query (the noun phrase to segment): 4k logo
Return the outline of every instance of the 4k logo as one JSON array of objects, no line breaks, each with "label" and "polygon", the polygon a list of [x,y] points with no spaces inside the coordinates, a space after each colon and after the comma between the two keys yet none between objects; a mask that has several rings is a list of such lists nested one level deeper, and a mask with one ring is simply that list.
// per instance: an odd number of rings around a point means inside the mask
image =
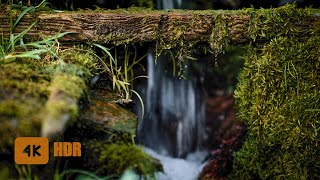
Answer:
[{"label": "4k logo", "polygon": [[15,151],[14,155],[15,161],[18,164],[47,164],[49,160],[49,142],[47,138],[41,137],[19,137],[15,139],[15,143],[14,145]]},{"label": "4k logo", "polygon": [[32,151],[33,153],[32,157],[33,155],[33,157],[37,156],[41,156],[41,155],[38,151],[41,147],[41,145],[37,146],[35,145],[31,146],[34,148],[30,150],[31,145],[26,145],[28,146],[24,149],[24,153],[27,153],[29,158]]}]

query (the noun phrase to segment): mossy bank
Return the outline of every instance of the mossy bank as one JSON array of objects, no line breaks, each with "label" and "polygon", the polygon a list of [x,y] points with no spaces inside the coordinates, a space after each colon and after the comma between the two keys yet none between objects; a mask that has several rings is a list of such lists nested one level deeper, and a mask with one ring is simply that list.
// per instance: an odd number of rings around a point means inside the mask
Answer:
[{"label": "mossy bank", "polygon": [[[238,111],[238,117],[247,124],[248,130],[246,140],[241,150],[235,153],[234,167],[230,179],[318,179],[320,170],[319,132],[320,126],[320,80],[319,76],[320,62],[320,45],[319,26],[312,26],[307,30],[302,27],[298,28],[293,28],[295,24],[305,17],[314,16],[308,11],[299,10],[292,7],[287,7],[274,10],[261,10],[255,11],[255,17],[252,21],[258,28],[251,33],[264,38],[266,42],[260,43],[253,40],[248,52],[245,56],[245,64],[240,76],[239,84],[236,91]],[[273,23],[272,28],[266,28],[269,23]]]}]

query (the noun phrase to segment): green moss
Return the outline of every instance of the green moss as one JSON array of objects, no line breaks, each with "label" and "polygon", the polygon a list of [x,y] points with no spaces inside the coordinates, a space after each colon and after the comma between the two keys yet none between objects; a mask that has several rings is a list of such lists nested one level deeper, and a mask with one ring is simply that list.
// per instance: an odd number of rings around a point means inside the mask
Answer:
[{"label": "green moss", "polygon": [[50,85],[47,89],[50,91],[50,95],[42,113],[43,117],[42,128],[42,136],[51,136],[64,130],[66,124],[71,122],[77,118],[78,114],[78,100],[85,94],[86,90],[86,85],[84,82],[84,80],[77,76],[71,74],[61,73],[56,73],[52,80]]},{"label": "green moss", "polygon": [[83,95],[86,90],[86,85],[83,80],[79,77],[77,76],[64,73],[57,73],[54,77],[49,88],[49,89],[52,94],[54,91],[61,91],[71,97],[78,99]]},{"label": "green moss", "polygon": [[274,9],[261,9],[259,10],[247,9],[247,12],[250,16],[250,20],[247,25],[246,34],[249,37],[254,41],[258,39],[260,41],[269,40],[278,36],[289,36],[294,37],[292,36],[304,37],[308,37],[311,31],[313,31],[313,27],[306,28],[306,25],[314,18],[312,14],[315,13],[312,9],[297,9],[295,5],[290,4]]},{"label": "green moss", "polygon": [[[69,64],[73,64],[78,65],[79,69],[80,67],[87,70],[88,70],[91,76],[97,74],[99,69],[101,69],[98,59],[94,56],[95,52],[91,49],[87,49],[83,47],[78,47],[80,48],[72,49],[68,49],[63,52],[60,54],[60,58],[64,60],[65,62]],[[83,75],[80,75],[80,77],[83,77]]]},{"label": "green moss", "polygon": [[222,14],[215,16],[212,17],[212,22],[213,26],[210,38],[210,46],[216,58],[219,54],[221,54],[225,47],[226,48],[228,45],[228,32],[227,23],[225,17],[224,18]]},{"label": "green moss", "polygon": [[0,120],[1,129],[0,132],[0,153],[4,152],[6,148],[12,146],[16,136],[36,136],[40,135],[40,131],[41,121],[38,113],[41,109],[46,101],[48,93],[47,87],[49,83],[49,77],[45,75],[38,73],[33,64],[25,64],[18,61],[16,63],[4,64],[0,66]]},{"label": "green moss", "polygon": [[318,179],[320,176],[320,154],[318,150],[320,148],[319,133],[320,126],[319,119],[320,115],[318,111],[309,111],[309,109],[319,109],[320,105],[320,82],[319,78],[320,58],[320,37],[316,36],[310,37],[302,42],[295,30],[286,34],[280,33],[268,43],[251,47],[245,58],[245,67],[240,75],[240,83],[236,92],[239,118],[247,124],[248,128],[248,136],[245,143],[240,151],[235,154],[234,170],[231,178],[251,179],[255,178],[268,179],[272,178],[299,179]]},{"label": "green moss", "polygon": [[47,122],[49,128],[54,128],[53,119],[58,121],[64,117],[68,116],[72,119],[76,119],[78,112],[78,100],[86,94],[86,86],[85,82],[97,71],[97,62],[93,57],[92,52],[86,51],[72,51],[73,57],[69,51],[65,51],[61,54],[65,61],[54,61],[54,62],[43,60],[39,61],[28,59],[18,59],[12,63],[0,65],[0,84],[1,88],[0,97],[0,122],[2,126],[7,128],[0,131],[1,137],[0,145],[1,149],[12,146],[15,137],[20,136],[40,136],[44,126]]},{"label": "green moss", "polygon": [[126,145],[110,144],[103,146],[99,156],[99,160],[101,164],[103,169],[110,173],[121,174],[128,169],[134,169],[137,173],[142,175],[146,178],[155,179],[155,172],[162,171],[162,167],[159,160],[154,159],[148,155],[144,153],[140,147],[132,145]]},{"label": "green moss", "polygon": [[53,62],[44,67],[44,73],[46,73],[52,76],[56,73],[64,73],[77,76],[82,78],[86,83],[89,79],[89,78],[97,74],[101,68],[99,64],[98,59],[94,56],[94,52],[92,50],[88,50],[83,48],[78,48],[74,49],[68,49],[63,51],[60,55],[61,60]]}]

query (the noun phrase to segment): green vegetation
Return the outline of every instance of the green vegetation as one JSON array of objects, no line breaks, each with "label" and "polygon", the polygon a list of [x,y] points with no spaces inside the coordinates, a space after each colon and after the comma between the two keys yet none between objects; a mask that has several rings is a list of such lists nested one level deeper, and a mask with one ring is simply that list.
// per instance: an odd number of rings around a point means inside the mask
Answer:
[{"label": "green vegetation", "polygon": [[0,112],[1,116],[0,121],[2,127],[0,139],[0,152],[5,152],[6,148],[12,145],[16,136],[36,136],[40,135],[39,130],[41,127],[41,120],[38,113],[44,104],[45,104],[48,93],[47,86],[49,85],[50,77],[44,74],[37,73],[37,69],[32,67],[32,60],[24,59],[26,64],[17,59],[15,63],[3,64],[0,67],[0,83],[1,89],[0,100]]},{"label": "green vegetation", "polygon": [[[33,22],[29,27],[19,34],[13,33],[22,18],[27,14],[34,11],[38,7],[22,7],[18,9],[12,9],[13,5],[10,5],[10,36],[5,36],[5,32],[0,29],[2,32],[0,44],[0,84],[1,88],[0,99],[0,123],[2,127],[0,134],[0,154],[12,151],[14,139],[18,136],[43,136],[59,138],[65,128],[71,125],[78,125],[79,103],[80,99],[88,99],[87,90],[90,78],[103,72],[109,75],[114,91],[118,92],[122,98],[129,99],[132,93],[138,95],[132,88],[134,77],[133,68],[146,56],[137,57],[136,48],[133,55],[126,47],[124,51],[124,59],[119,59],[116,48],[114,58],[107,48],[97,44],[93,45],[104,53],[101,58],[95,51],[87,46],[76,46],[61,50],[58,39],[69,33],[60,33],[51,37],[46,37],[42,40],[33,42],[26,42],[24,35],[37,24]],[[105,140],[109,143],[134,143],[136,116],[131,113],[129,117],[127,110],[117,108],[114,102],[102,107],[100,102],[90,102],[96,104],[96,108],[103,108],[103,112],[109,114],[108,129],[101,125],[100,129],[90,129],[94,132],[112,134]],[[158,162],[145,154],[136,146],[130,144],[129,148],[124,148],[123,153],[128,150],[133,153],[129,156],[122,155],[126,158],[130,158],[136,155],[136,159],[131,159],[127,167],[136,169],[138,173],[146,177],[154,177],[155,170],[154,165],[161,166]],[[45,169],[44,173],[35,167],[27,166],[17,166],[13,168],[0,168],[0,178],[18,177],[22,179],[37,179],[47,173],[52,175],[52,170]],[[54,179],[62,179],[69,176],[80,178],[107,179],[114,178],[110,176],[102,177],[98,174],[85,170],[71,169],[60,172],[57,168]],[[123,164],[116,169],[108,169],[104,172],[120,176],[126,168]],[[116,145],[109,144],[104,147],[108,150]],[[109,161],[109,157],[104,154],[102,161]],[[121,120],[113,118],[118,114],[122,116]],[[84,132],[82,138],[86,138],[88,132]],[[4,162],[0,162],[0,167],[4,167]],[[12,171],[17,171],[12,177]],[[110,160],[114,160],[115,156],[112,156]],[[84,123],[79,126],[88,125]],[[96,144],[102,143],[99,140]],[[116,149],[111,150],[116,153]]]},{"label": "green vegetation", "polygon": [[112,173],[121,174],[126,170],[131,168],[135,170],[139,174],[148,179],[155,179],[155,173],[158,171],[162,171],[162,167],[159,161],[151,157],[143,152],[142,149],[137,146],[131,145],[125,145],[112,144],[108,145],[103,145],[99,148],[103,149],[99,155],[99,160],[101,164],[101,168],[108,172]]},{"label": "green vegetation", "polygon": [[125,46],[124,51],[124,55],[123,64],[120,64],[121,61],[118,59],[118,55],[116,47],[115,50],[115,58],[113,58],[110,52],[110,49],[98,44],[92,44],[95,46],[99,48],[103,51],[104,55],[102,58],[98,57],[103,65],[103,69],[105,70],[108,75],[108,77],[112,80],[113,90],[119,93],[122,97],[126,99],[130,99],[133,81],[135,79],[134,74],[133,68],[135,65],[139,65],[139,62],[145,58],[147,54],[146,54],[138,59],[137,58],[137,51],[135,47],[134,50],[134,56],[131,62],[130,61],[130,52],[127,47],[128,46]]},{"label": "green vegetation", "polygon": [[45,4],[45,1],[42,1],[38,6],[34,7],[33,6],[20,8],[24,10],[22,10],[16,20],[13,23],[13,13],[18,13],[13,10],[13,6],[11,3],[8,7],[10,8],[8,12],[9,12],[10,22],[10,36],[5,38],[2,27],[4,27],[0,23],[0,30],[2,33],[1,37],[0,50],[0,64],[12,62],[18,58],[29,58],[39,60],[41,59],[40,54],[49,54],[55,57],[57,57],[56,51],[55,47],[57,42],[57,39],[69,33],[58,33],[56,36],[48,37],[40,41],[27,43],[24,43],[24,35],[33,28],[36,22],[33,23],[23,31],[16,35],[13,33],[20,21],[26,14],[34,11],[38,8]]},{"label": "green vegetation", "polygon": [[238,110],[238,117],[247,124],[248,132],[246,140],[241,150],[235,154],[234,168],[230,178],[245,179],[320,179],[320,160],[319,145],[320,115],[319,111],[312,111],[320,108],[320,82],[319,78],[320,58],[320,35],[313,32],[319,32],[319,26],[310,27],[308,30],[295,26],[300,20],[312,16],[309,11],[296,9],[292,5],[277,9],[252,11],[253,17],[248,28],[249,33],[254,42],[257,37],[262,38],[266,41],[264,44],[252,43],[245,57],[245,64],[240,76],[240,82],[236,91]]}]

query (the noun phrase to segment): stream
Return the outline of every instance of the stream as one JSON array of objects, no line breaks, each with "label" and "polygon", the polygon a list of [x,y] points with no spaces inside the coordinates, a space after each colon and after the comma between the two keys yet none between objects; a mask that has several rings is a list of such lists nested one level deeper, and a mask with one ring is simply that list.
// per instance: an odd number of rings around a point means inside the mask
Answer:
[{"label": "stream", "polygon": [[144,148],[145,152],[155,158],[160,160],[162,164],[164,169],[164,173],[157,173],[156,175],[156,179],[159,180],[194,180],[198,178],[198,176],[205,164],[202,159],[207,155],[207,151],[198,151],[188,154],[188,155],[185,159],[179,158],[175,158],[164,155],[162,155],[149,148]]}]

